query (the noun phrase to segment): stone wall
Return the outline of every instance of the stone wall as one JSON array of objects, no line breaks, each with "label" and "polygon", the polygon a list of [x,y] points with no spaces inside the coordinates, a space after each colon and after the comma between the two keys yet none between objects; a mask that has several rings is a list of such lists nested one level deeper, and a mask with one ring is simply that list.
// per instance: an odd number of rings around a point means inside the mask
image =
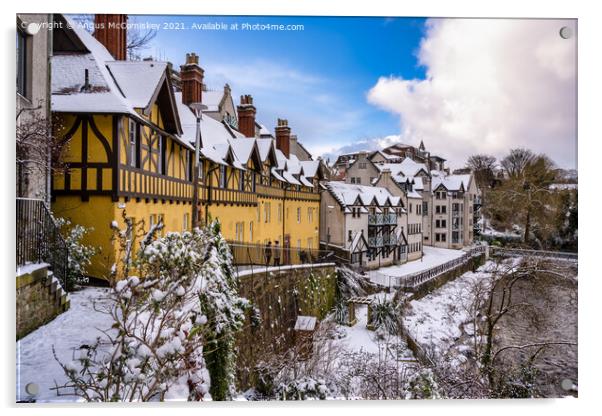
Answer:
[{"label": "stone wall", "polygon": [[26,270],[19,271],[16,278],[16,334],[17,340],[50,321],[58,315],[69,308],[69,301],[67,296],[56,279],[49,275],[46,265],[40,265],[34,268],[26,266]]},{"label": "stone wall", "polygon": [[318,265],[292,266],[279,268],[269,268],[262,271],[250,273],[248,270],[239,274],[239,289],[241,296],[246,297],[259,311],[262,322],[253,324],[249,315],[244,330],[238,335],[238,380],[242,389],[246,388],[254,384],[255,366],[270,354],[282,352],[294,344],[294,326],[298,315],[314,316],[322,320],[334,306],[336,293],[336,271],[333,263]]}]

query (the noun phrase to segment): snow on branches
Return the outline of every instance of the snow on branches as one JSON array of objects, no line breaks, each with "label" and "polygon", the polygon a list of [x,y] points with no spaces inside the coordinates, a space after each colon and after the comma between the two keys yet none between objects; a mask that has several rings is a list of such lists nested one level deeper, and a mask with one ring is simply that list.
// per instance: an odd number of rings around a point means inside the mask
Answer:
[{"label": "snow on branches", "polygon": [[[163,238],[156,235],[162,224],[155,224],[142,239],[139,250],[133,255],[135,223],[126,220],[126,227],[123,231],[112,225],[122,249],[123,273],[110,292],[110,307],[102,312],[109,314],[112,322],[111,328],[106,328],[94,344],[80,348],[81,354],[70,363],[59,363],[70,381],[65,385],[56,387],[57,391],[68,389],[87,401],[143,401],[177,399],[202,400],[210,397],[211,378],[204,357],[206,343],[216,332],[222,335],[230,335],[242,326],[246,300],[238,297],[231,271],[231,257],[217,226],[180,233],[167,233]],[[234,379],[228,375],[228,382]]]}]

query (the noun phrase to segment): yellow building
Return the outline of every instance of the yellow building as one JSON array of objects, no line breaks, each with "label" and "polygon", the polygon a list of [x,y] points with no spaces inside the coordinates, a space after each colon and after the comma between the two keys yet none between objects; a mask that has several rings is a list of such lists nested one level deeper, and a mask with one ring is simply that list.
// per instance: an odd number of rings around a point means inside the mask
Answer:
[{"label": "yellow building", "polygon": [[[176,77],[168,65],[160,61],[125,61],[125,30],[122,25],[104,25],[109,29],[97,30],[93,36],[77,26],[64,24],[53,33],[54,53],[52,59],[52,107],[56,137],[69,143],[65,156],[69,169],[64,175],[56,175],[52,180],[53,210],[55,215],[68,218],[74,222],[95,229],[87,237],[86,243],[102,248],[88,271],[93,277],[106,278],[112,265],[118,261],[116,243],[111,241],[113,221],[123,228],[123,213],[136,221],[144,221],[146,229],[160,220],[165,224],[162,232],[190,230],[192,217],[194,150],[197,120],[187,104],[203,101],[203,91],[211,114],[201,119],[201,171],[198,208],[201,220],[219,219],[226,239],[233,242],[261,244],[278,241],[285,247],[318,249],[318,237],[320,196],[317,185],[322,173],[320,161],[300,160],[290,152],[290,129],[285,120],[279,120],[275,137],[266,135],[254,121],[255,111],[250,96],[244,96],[236,114],[221,101],[217,107],[211,103],[211,94],[204,92],[203,75],[196,54],[189,54]],[[124,15],[97,15],[96,20],[111,19],[124,20]],[[248,116],[252,113],[253,131],[248,130]],[[57,20],[65,21],[61,15],[55,15]],[[117,31],[109,36],[107,30]]]}]

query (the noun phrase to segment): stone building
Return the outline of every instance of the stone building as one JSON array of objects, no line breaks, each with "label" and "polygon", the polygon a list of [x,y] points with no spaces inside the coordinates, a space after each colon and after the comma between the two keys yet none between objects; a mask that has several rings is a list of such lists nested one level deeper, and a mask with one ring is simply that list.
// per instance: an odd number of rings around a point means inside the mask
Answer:
[{"label": "stone building", "polygon": [[[49,58],[52,31],[47,26],[52,19],[50,14],[17,14],[16,44],[17,65],[16,90],[16,121],[18,138],[16,173],[16,187],[17,197],[24,197],[41,199],[48,203],[50,196],[50,155],[45,153],[45,140],[42,136],[50,137],[50,129],[47,123],[50,117],[50,91]],[[35,146],[18,139],[26,135],[26,131],[40,137]]]},{"label": "stone building", "polygon": [[360,265],[367,268],[376,268],[393,264],[399,264],[416,257],[415,253],[408,257],[408,213],[404,204],[404,197],[393,195],[386,187],[351,184],[335,181],[322,183],[323,191],[321,205],[321,232],[322,243],[328,250],[333,250],[340,256],[347,256],[353,264]]}]

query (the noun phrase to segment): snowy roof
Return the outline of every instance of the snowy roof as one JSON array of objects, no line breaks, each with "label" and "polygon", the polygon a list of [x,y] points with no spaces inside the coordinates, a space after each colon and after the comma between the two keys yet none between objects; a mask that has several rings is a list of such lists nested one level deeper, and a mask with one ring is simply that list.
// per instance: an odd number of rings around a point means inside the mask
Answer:
[{"label": "snowy roof", "polygon": [[266,139],[262,138],[260,139],[256,139],[257,144],[258,146],[260,157],[262,162],[266,161],[269,155],[270,150],[273,149],[274,144],[273,143],[273,139],[265,138]]},{"label": "snowy roof", "polygon": [[[250,153],[249,146],[251,149],[255,142],[253,138],[245,138],[237,132],[228,128],[226,124],[216,120],[211,117],[202,117],[200,124],[202,147],[201,153],[209,159],[217,163],[222,163],[231,148],[238,162],[233,165],[236,167],[240,166],[248,161]],[[182,92],[176,92],[174,93],[183,132],[182,135],[183,139],[194,145],[196,137],[196,118],[192,111],[187,105],[182,102]]]},{"label": "snowy roof", "polygon": [[417,172],[424,171],[427,175],[429,171],[425,164],[416,162],[410,158],[406,158],[400,163],[385,163],[376,165],[379,170],[389,169],[391,172],[391,174],[394,178],[400,176],[409,177],[414,177],[419,173]]},{"label": "snowy roof", "polygon": [[363,205],[374,205],[383,206],[388,203],[392,205],[398,205],[400,202],[400,198],[393,196],[386,188],[353,184],[348,184],[344,182],[336,181],[325,182],[326,187],[343,207],[350,205],[356,205],[356,201],[359,201]]},{"label": "snowy roof", "polygon": [[287,159],[283,152],[279,149],[276,148],[275,152],[276,154],[277,164],[277,168],[278,170],[282,170],[286,168],[287,163]]},{"label": "snowy roof", "polygon": [[395,160],[399,159],[400,156],[398,155],[392,155],[384,152],[380,150],[376,150],[370,157],[370,158],[374,157],[377,154],[379,154],[386,159],[391,160]]},{"label": "snowy roof", "polygon": [[155,92],[153,86],[157,87],[166,71],[167,63],[163,62],[145,61],[115,61],[111,62],[107,62],[106,65],[121,91],[134,108],[145,108],[150,105]]},{"label": "snowy roof", "polygon": [[[79,51],[55,53],[51,59],[51,108],[53,112],[86,113],[112,113],[125,114],[144,123],[149,123],[134,109],[147,108],[160,92],[160,88],[167,82],[167,63],[150,61],[137,62],[131,61],[115,61],[106,48],[80,25],[76,24],[67,16],[63,16],[69,25],[66,30],[70,30],[77,38],[81,44]],[[177,114],[177,110],[173,107],[173,123],[167,131],[174,134],[171,136],[189,148],[189,143],[181,140],[179,135],[181,128]],[[174,96],[167,90],[169,102],[173,105]]]},{"label": "snowy roof", "polygon": [[319,168],[320,163],[319,159],[315,161],[311,160],[309,161],[301,161],[299,162],[303,170],[303,174],[307,177],[311,178],[315,177],[317,173]]},{"label": "snowy roof", "polygon": [[[124,113],[137,116],[131,103],[123,96],[106,66],[106,62],[114,62],[114,58],[110,54],[105,47],[81,26],[74,23],[69,17],[64,16],[74,33],[80,40],[89,53],[82,53],[58,54],[51,57],[51,110],[56,112],[93,113]],[[88,89],[84,90],[86,69],[88,73]]]},{"label": "snowy roof", "polygon": [[444,175],[446,176],[439,175],[433,176],[432,189],[434,191],[440,186],[444,187],[449,191],[453,191],[466,190],[470,182],[471,174],[465,174],[463,175]]},{"label": "snowy roof", "polygon": [[272,136],[273,138],[273,134],[262,124],[259,124],[260,128],[259,134],[261,135],[259,136]]},{"label": "snowy roof", "polygon": [[207,110],[206,111],[210,112],[214,112],[219,111],[219,106],[223,98],[224,94],[224,90],[218,91],[213,91],[202,91],[202,98],[203,104],[207,106]]},{"label": "snowy roof", "polygon": [[294,330],[301,331],[312,331],[316,329],[317,318],[312,316],[305,316],[299,315],[297,317],[295,325]]},{"label": "snowy roof", "polygon": [[282,173],[282,177],[288,182],[294,185],[302,185],[293,175],[293,174],[288,171],[283,171]]},{"label": "snowy roof", "polygon": [[299,174],[301,171],[301,165],[299,160],[296,155],[292,154],[290,154],[286,164],[286,170],[293,174]]},{"label": "snowy roof", "polygon": [[254,150],[258,151],[257,150],[255,140],[254,138],[233,138],[228,140],[231,146],[239,161],[243,164],[247,164]]},{"label": "snowy roof", "polygon": [[302,175],[300,175],[299,179],[301,183],[305,186],[313,188],[313,184],[307,179]]},{"label": "snowy roof", "polygon": [[407,197],[409,198],[418,199],[422,199],[421,195],[417,192],[414,190],[407,192]]}]

